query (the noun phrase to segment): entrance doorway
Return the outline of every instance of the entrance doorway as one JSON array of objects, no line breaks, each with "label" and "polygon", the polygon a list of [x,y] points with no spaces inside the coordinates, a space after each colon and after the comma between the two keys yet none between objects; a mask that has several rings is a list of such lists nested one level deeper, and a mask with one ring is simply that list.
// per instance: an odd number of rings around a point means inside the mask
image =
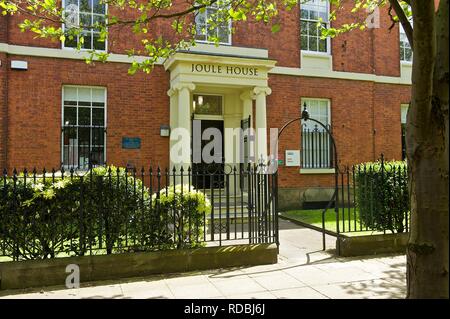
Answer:
[{"label": "entrance doorway", "polygon": [[[193,162],[193,185],[198,189],[223,188],[224,184],[224,124],[224,120],[193,120],[201,122],[201,151],[200,162],[197,163]],[[221,142],[220,140],[221,147],[219,150],[215,147],[209,150],[205,150],[205,148],[215,137],[213,136],[203,135],[204,131],[210,128],[217,129],[220,133]],[[204,151],[213,158],[212,162],[205,161],[204,155]],[[197,136],[192,138],[198,138]]]}]

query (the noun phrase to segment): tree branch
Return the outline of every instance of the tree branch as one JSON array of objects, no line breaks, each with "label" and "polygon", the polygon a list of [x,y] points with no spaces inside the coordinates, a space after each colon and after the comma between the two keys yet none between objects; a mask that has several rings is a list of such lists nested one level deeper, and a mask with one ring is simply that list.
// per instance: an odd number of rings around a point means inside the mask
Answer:
[{"label": "tree branch", "polygon": [[[411,24],[407,17],[406,17],[405,13],[398,0],[389,0],[389,2],[398,16],[399,20],[402,25],[409,42],[409,43],[412,49],[413,47],[413,29]],[[407,3],[409,2],[404,1]]]},{"label": "tree branch", "polygon": [[[194,5],[189,8],[185,10],[169,14],[155,14],[151,16],[140,23],[146,23],[152,21],[150,20],[163,19],[167,19],[181,17],[205,7],[213,4],[217,2],[219,0],[213,0],[208,3],[209,4]],[[107,24],[107,26],[110,26],[116,24],[132,24],[136,23],[136,20],[117,20],[117,22],[111,24]]]}]

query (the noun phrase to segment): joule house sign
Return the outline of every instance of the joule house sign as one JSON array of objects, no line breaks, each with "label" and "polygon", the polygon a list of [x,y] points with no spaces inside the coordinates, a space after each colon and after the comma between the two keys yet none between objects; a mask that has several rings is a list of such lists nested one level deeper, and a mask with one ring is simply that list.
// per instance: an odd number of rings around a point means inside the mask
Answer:
[{"label": "joule house sign", "polygon": [[191,72],[194,73],[220,74],[232,75],[236,76],[253,76],[258,77],[258,68],[254,67],[236,66],[228,66],[215,64],[193,63],[191,65]]}]

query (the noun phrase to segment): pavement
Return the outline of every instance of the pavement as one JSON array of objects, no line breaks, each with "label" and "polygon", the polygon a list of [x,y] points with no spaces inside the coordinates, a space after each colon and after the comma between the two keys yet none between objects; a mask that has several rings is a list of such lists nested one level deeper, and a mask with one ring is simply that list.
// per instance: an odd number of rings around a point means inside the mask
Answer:
[{"label": "pavement", "polygon": [[383,255],[346,258],[334,257],[335,237],[326,236],[328,250],[322,252],[322,234],[314,230],[302,227],[285,220],[280,220],[280,251],[278,264],[235,268],[156,276],[82,284],[80,288],[72,289],[61,289],[61,287],[46,288],[42,290],[31,289],[0,292],[0,298],[45,298],[68,299],[91,298],[137,298],[141,299],[168,298],[189,299],[193,298],[232,299],[269,299],[278,298],[301,299],[340,299],[405,298],[406,292],[406,255]]}]

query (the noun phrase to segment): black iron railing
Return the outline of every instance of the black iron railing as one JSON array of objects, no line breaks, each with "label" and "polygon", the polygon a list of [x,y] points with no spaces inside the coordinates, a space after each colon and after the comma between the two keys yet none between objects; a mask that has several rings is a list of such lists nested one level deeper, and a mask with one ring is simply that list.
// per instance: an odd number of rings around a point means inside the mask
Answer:
[{"label": "black iron railing", "polygon": [[[302,168],[334,168],[333,145],[330,134],[323,128],[316,124],[311,129],[311,125],[302,124],[301,139],[301,164]],[[328,124],[326,127],[331,131],[331,128]]]},{"label": "black iron railing", "polygon": [[[244,169],[226,165],[224,169],[216,172],[194,171],[190,169],[132,169],[109,167],[92,168],[86,171],[36,171],[8,172],[4,170],[0,180],[0,252],[1,260],[41,259],[77,255],[110,254],[125,252],[147,251],[233,244],[264,243],[278,243],[277,198],[277,173],[271,173],[262,166],[248,166]],[[245,180],[247,187],[241,188],[240,180]],[[220,189],[213,181],[221,180]]]},{"label": "black iron railing", "polygon": [[62,128],[62,165],[67,169],[73,168],[76,169],[88,169],[90,166],[105,165],[105,150],[106,128],[103,126],[79,125],[64,125]]},{"label": "black iron railing", "polygon": [[338,193],[333,195],[332,206],[337,205],[338,214],[331,210],[331,204],[324,209],[322,221],[325,230],[325,220],[336,219],[336,229],[326,229],[337,233],[368,232],[373,234],[386,233],[404,233],[409,231],[410,225],[410,206],[408,188],[408,169],[405,162],[386,162],[382,154],[378,162],[343,167],[339,168],[338,177],[339,184],[337,188]]}]

